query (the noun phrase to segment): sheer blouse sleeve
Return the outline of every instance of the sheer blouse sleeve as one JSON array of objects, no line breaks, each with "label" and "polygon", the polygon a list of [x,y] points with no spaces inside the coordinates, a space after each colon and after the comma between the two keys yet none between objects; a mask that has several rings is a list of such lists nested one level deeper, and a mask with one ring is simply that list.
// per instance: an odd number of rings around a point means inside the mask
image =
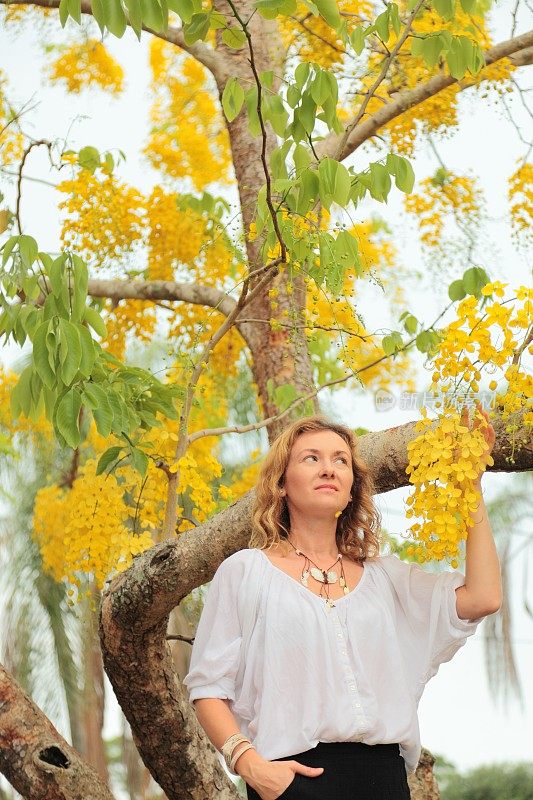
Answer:
[{"label": "sheer blouse sleeve", "polygon": [[397,629],[411,674],[416,675],[422,687],[435,674],[442,663],[449,661],[475,630],[484,617],[473,620],[459,619],[456,604],[456,589],[465,584],[465,577],[460,571],[448,571],[438,574],[428,572],[416,564],[403,562],[397,556],[385,556],[379,560],[392,585]]},{"label": "sheer blouse sleeve", "polygon": [[235,681],[239,667],[242,633],[238,610],[238,593],[242,578],[242,565],[235,556],[227,559],[218,567],[209,587],[193,645],[189,671],[184,680],[191,702],[202,697],[235,700]]}]

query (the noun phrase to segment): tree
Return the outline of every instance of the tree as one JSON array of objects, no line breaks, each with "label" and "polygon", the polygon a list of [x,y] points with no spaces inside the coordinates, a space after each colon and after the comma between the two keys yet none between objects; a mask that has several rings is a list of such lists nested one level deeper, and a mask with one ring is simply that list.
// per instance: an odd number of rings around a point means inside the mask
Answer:
[{"label": "tree", "polygon": [[[13,107],[3,89],[1,113],[3,168],[16,174],[14,202],[1,219],[14,227],[3,246],[1,331],[20,345],[31,342],[32,358],[19,377],[2,376],[17,422],[5,417],[6,447],[28,446],[53,432],[61,448],[61,467],[35,499],[34,528],[46,570],[59,581],[67,575],[73,602],[86,574],[101,589],[111,572],[119,571],[104,593],[100,621],[103,661],[144,762],[169,798],[235,795],[180,690],[166,640],[168,615],[194,588],[208,581],[222,559],[248,542],[252,482],[258,464],[237,464],[223,476],[223,435],[265,429],[272,438],[292,415],[317,411],[320,387],[348,384],[365,390],[395,384],[412,389],[405,377],[419,351],[433,367],[431,389],[447,400],[438,417],[360,437],[361,450],[380,492],[413,483],[411,542],[402,554],[422,561],[433,557],[457,563],[475,497],[472,464],[481,458],[480,439],[463,427],[455,408],[462,388],[476,394],[486,370],[502,375],[495,417],[497,444],[488,465],[499,471],[531,470],[531,379],[523,363],[532,349],[531,288],[508,291],[472,261],[480,199],[474,180],[443,167],[415,195],[409,159],[421,130],[430,133],[455,122],[458,92],[508,86],[517,68],[530,63],[533,32],[522,33],[493,45],[487,31],[486,9],[468,0],[387,6],[379,15],[371,5],[321,1],[297,6],[294,0],[230,0],[206,7],[195,0],[126,0],[3,2],[7,21],[15,26],[31,5],[51,18],[57,8],[61,23],[93,16],[85,38],[54,53],[49,74],[75,92],[92,82],[113,93],[120,90],[122,72],[93,30],[121,37],[127,26],[152,36],[153,126],[145,153],[165,182],[146,197],[120,179],[120,157],[88,145],[78,150],[25,135],[25,109]],[[366,199],[386,201],[393,181],[417,219],[426,248],[441,248],[446,217],[452,217],[470,247],[439,318],[429,325],[397,301],[393,247],[385,228],[371,221],[352,224],[348,212]],[[15,747],[28,723],[38,733],[37,713],[4,672],[1,688],[25,714],[12,715],[0,762],[6,775],[28,797],[38,796],[42,780],[53,783],[49,797],[76,797],[76,777],[97,788],[96,778],[46,726],[52,750]],[[52,169],[70,173],[59,185],[63,222],[61,254],[44,254],[23,224],[23,184],[27,159],[37,146],[48,150]],[[383,281],[400,328],[383,334],[366,330],[353,288],[368,279]],[[518,240],[524,243],[532,213],[530,195],[531,169],[525,159],[510,182],[511,216]],[[172,353],[153,349],[150,369],[128,363],[127,340],[147,342],[163,330]],[[236,183],[237,222],[232,222],[227,192],[216,197],[214,185]],[[367,166],[360,171],[349,161],[365,143]]]},{"label": "tree", "polygon": [[505,800],[509,798],[516,800],[527,800],[533,796],[533,765],[527,764],[502,764],[480,767],[469,771],[466,775],[452,774],[449,778],[445,789],[442,795],[443,800]]}]

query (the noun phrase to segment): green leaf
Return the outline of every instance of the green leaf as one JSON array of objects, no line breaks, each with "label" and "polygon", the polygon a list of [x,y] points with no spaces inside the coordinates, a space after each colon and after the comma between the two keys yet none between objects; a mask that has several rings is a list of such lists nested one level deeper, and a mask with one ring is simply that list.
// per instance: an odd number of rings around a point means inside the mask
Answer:
[{"label": "green leaf", "polygon": [[362,27],[357,27],[350,33],[350,42],[357,56],[361,55],[365,45],[365,33]]},{"label": "green leaf", "polygon": [[307,134],[312,134],[315,126],[316,109],[316,104],[313,100],[308,90],[302,96],[301,105],[297,110],[299,119]]},{"label": "green leaf", "polygon": [[481,290],[489,281],[487,273],[481,267],[472,267],[465,271],[463,275],[462,282],[466,293],[478,297],[481,295]]},{"label": "green leaf", "polygon": [[297,5],[296,0],[255,0],[254,5],[262,16],[267,19],[273,19],[280,14],[291,16],[296,10]]},{"label": "green leaf", "polygon": [[257,109],[258,105],[258,93],[257,86],[253,85],[245,94],[245,100],[248,117],[248,125],[251,136],[258,136],[261,132],[261,128]]},{"label": "green leaf", "polygon": [[279,95],[267,93],[263,95],[263,102],[262,111],[264,119],[269,121],[275,133],[280,137],[284,136],[288,119],[288,113],[284,107],[282,99]]},{"label": "green leaf", "polygon": [[124,0],[128,13],[128,21],[140,41],[142,26],[142,8],[140,0]]},{"label": "green leaf", "polygon": [[388,171],[385,166],[378,162],[370,163],[370,193],[373,198],[379,201],[385,202],[390,191],[391,185],[390,176]]},{"label": "green leaf", "polygon": [[113,423],[113,412],[109,402],[107,393],[97,384],[92,383],[84,387],[84,394],[88,396],[92,401],[97,403],[92,412],[98,432],[104,437],[109,436]]},{"label": "green leaf", "polygon": [[281,147],[276,147],[272,152],[269,160],[273,179],[283,178],[287,178],[288,176],[286,165],[286,159],[291,146],[292,146],[292,142],[290,140],[285,142]]},{"label": "green leaf", "polygon": [[197,3],[192,0],[168,0],[168,8],[178,14],[184,23],[190,22],[194,13],[201,10],[201,3]]},{"label": "green leaf", "polygon": [[97,23],[100,30],[103,35],[105,28],[105,13],[104,4],[103,0],[91,0],[91,7],[92,15]]},{"label": "green leaf", "polygon": [[38,247],[37,243],[33,237],[26,235],[21,235],[18,237],[19,253],[23,266],[29,269],[37,258],[38,254]]},{"label": "green leaf", "polygon": [[330,93],[330,85],[326,73],[320,69],[316,75],[310,86],[311,97],[317,105],[323,106],[322,105],[328,97]]},{"label": "green leaf", "polygon": [[477,3],[477,0],[459,0],[461,1],[461,5],[466,14],[471,14],[475,11]]},{"label": "green leaf", "polygon": [[309,62],[302,62],[298,64],[295,70],[295,78],[296,86],[301,90],[306,82],[308,78],[310,71],[310,66]]},{"label": "green leaf", "polygon": [[94,342],[88,328],[81,324],[77,324],[77,329],[80,341],[81,349],[81,358],[79,366],[79,370],[84,377],[89,378],[92,372],[96,358],[96,351]]},{"label": "green leaf", "polygon": [[59,322],[59,339],[61,370],[61,378],[66,386],[70,385],[78,372],[81,363],[82,355],[82,348],[77,326],[66,320],[61,319]]},{"label": "green leaf", "polygon": [[446,54],[446,59],[451,76],[458,80],[463,78],[467,69],[467,56],[460,37],[453,37],[450,46],[450,48]]},{"label": "green leaf", "polygon": [[347,231],[340,231],[335,242],[336,255],[343,268],[343,272],[349,269],[354,269],[357,275],[361,273],[361,267],[357,241],[354,236]]},{"label": "green leaf", "polygon": [[210,28],[210,15],[204,12],[193,14],[190,22],[184,26],[184,38],[187,45],[190,45],[199,40],[204,40]]},{"label": "green leaf", "polygon": [[320,14],[332,28],[337,29],[341,23],[341,18],[336,0],[313,0]]},{"label": "green leaf", "polygon": [[395,177],[395,181],[397,188],[406,193],[410,193],[413,189],[415,178],[414,172],[409,161],[403,157],[393,154],[388,154],[386,163],[389,173]]},{"label": "green leaf", "polygon": [[310,165],[311,161],[311,154],[309,149],[305,146],[300,143],[296,145],[293,155],[293,158],[296,170],[296,174],[298,175]]},{"label": "green leaf", "polygon": [[398,36],[400,32],[401,28],[401,21],[399,15],[399,6],[395,3],[391,3],[389,6],[389,20],[392,27],[396,35]]},{"label": "green leaf", "polygon": [[71,302],[72,306],[71,313],[71,317],[73,321],[78,322],[83,319],[84,311],[86,306],[88,282],[88,271],[85,262],[79,256],[72,256],[72,267],[74,278],[74,288]]},{"label": "green leaf", "polygon": [[310,168],[302,171],[300,178],[300,186],[298,192],[296,211],[300,214],[306,214],[309,210],[310,206],[315,202],[320,190],[320,184],[318,175],[316,170]]},{"label": "green leaf", "polygon": [[301,96],[301,91],[296,84],[292,84],[288,86],[286,98],[289,106],[294,109],[298,104],[300,100]]},{"label": "green leaf", "polygon": [[387,9],[377,17],[374,22],[374,27],[379,36],[383,42],[387,42],[389,38],[389,13]]},{"label": "green leaf", "polygon": [[455,0],[432,0],[432,4],[435,9],[445,20],[449,20],[453,18],[454,14],[454,10]]},{"label": "green leaf", "polygon": [[122,446],[112,446],[105,451],[100,458],[97,465],[96,471],[96,475],[102,474],[111,463],[117,460],[122,450]]},{"label": "green leaf", "polygon": [[423,353],[427,353],[431,350],[434,345],[434,338],[430,331],[421,331],[416,338],[416,346],[419,351]]},{"label": "green leaf", "polygon": [[32,403],[31,384],[31,379],[33,371],[31,366],[27,366],[22,372],[16,385],[12,391],[10,397],[11,413],[15,419],[19,417],[21,413],[25,416],[29,415]]},{"label": "green leaf", "polygon": [[260,81],[263,86],[268,89],[272,89],[274,78],[274,74],[273,70],[266,70],[260,73]]},{"label": "green leaf", "polygon": [[56,378],[54,370],[50,363],[48,345],[47,339],[51,323],[47,321],[41,323],[36,330],[33,337],[33,346],[32,357],[35,370],[47,388],[52,389],[56,384]]},{"label": "green leaf", "polygon": [[146,473],[148,468],[149,460],[148,456],[143,451],[138,448],[131,448],[131,458],[133,467],[143,478]]},{"label": "green leaf", "polygon": [[328,211],[333,201],[342,207],[346,206],[349,200],[351,187],[351,178],[350,174],[344,165],[331,158],[327,157],[321,160],[319,164],[318,171],[320,186],[320,199]]},{"label": "green leaf", "polygon": [[221,36],[223,42],[230,48],[238,50],[242,48],[246,41],[246,33],[240,28],[235,27],[225,28]]},{"label": "green leaf", "polygon": [[401,334],[397,331],[393,331],[392,333],[384,337],[383,338],[381,343],[384,353],[388,356],[392,355],[396,353],[403,348],[403,340]]},{"label": "green leaf", "polygon": [[238,115],[243,105],[245,98],[244,90],[236,77],[231,77],[227,82],[222,95],[222,104],[225,115],[229,122],[232,122]]},{"label": "green leaf", "polygon": [[70,16],[79,24],[81,23],[81,4],[80,0],[68,0],[68,11]]},{"label": "green leaf", "polygon": [[[127,26],[127,20],[120,0],[104,0],[105,20],[107,29],[118,38],[122,37]],[[147,0],[150,5],[156,4],[156,0]]]},{"label": "green leaf", "polygon": [[404,327],[407,333],[412,334],[416,333],[418,326],[418,321],[414,315],[408,314],[404,321]]},{"label": "green leaf", "polygon": [[449,285],[448,290],[448,295],[453,302],[461,300],[466,296],[466,291],[463,284],[463,281],[460,279],[454,281]]},{"label": "green leaf", "polygon": [[74,449],[79,445],[81,438],[79,427],[79,415],[82,403],[80,392],[74,386],[66,392],[66,393],[59,402],[56,409],[54,417],[54,422],[56,430],[63,438],[69,447]]},{"label": "green leaf", "polygon": [[78,156],[78,161],[81,167],[88,170],[92,175],[96,169],[100,167],[101,160],[99,151],[94,147],[90,146],[86,146],[79,151]]},{"label": "green leaf", "polygon": [[68,0],[60,0],[59,8],[59,12],[60,24],[64,28],[69,17]]},{"label": "green leaf", "polygon": [[90,306],[86,306],[84,311],[83,320],[88,323],[98,336],[104,339],[107,335],[107,328],[101,316],[95,309]]},{"label": "green leaf", "polygon": [[422,40],[421,54],[426,64],[431,68],[435,66],[439,60],[441,54],[446,45],[443,39],[440,34],[429,35]]},{"label": "green leaf", "polygon": [[20,237],[16,236],[11,236],[5,243],[2,247],[2,267],[6,267],[5,266],[13,250],[18,243]]}]

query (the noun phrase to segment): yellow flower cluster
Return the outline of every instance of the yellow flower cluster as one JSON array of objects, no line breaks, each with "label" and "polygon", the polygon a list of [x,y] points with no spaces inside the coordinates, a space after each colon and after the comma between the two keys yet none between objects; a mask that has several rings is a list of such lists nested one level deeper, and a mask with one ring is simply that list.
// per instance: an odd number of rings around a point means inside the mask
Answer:
[{"label": "yellow flower cluster", "polygon": [[[533,289],[520,286],[513,296],[504,299],[506,285],[496,281],[483,286],[480,299],[469,295],[457,305],[457,318],[441,331],[442,338],[434,365],[431,388],[440,397],[441,415],[436,422],[428,417],[425,407],[415,429],[423,433],[409,444],[409,464],[407,471],[415,488],[407,502],[410,507],[406,516],[422,518],[409,529],[416,542],[408,552],[419,560],[451,558],[453,567],[469,528],[469,514],[476,508],[477,498],[474,482],[486,464],[493,464],[492,456],[486,454],[486,445],[481,428],[469,429],[461,419],[455,402],[461,399],[467,404],[480,389],[483,371],[491,375],[500,372],[507,387],[497,394],[498,380],[491,378],[488,388],[496,393],[495,399],[500,416],[506,420],[512,412],[520,412],[523,425],[533,427],[531,404],[533,397],[533,379],[520,362],[520,333],[525,341],[533,319]],[[507,432],[513,434],[519,426],[508,424]]]},{"label": "yellow flower cluster", "polygon": [[89,39],[82,42],[77,42],[66,47],[61,54],[49,67],[49,76],[51,81],[62,83],[67,91],[73,93],[79,93],[84,89],[95,86],[114,95],[120,94],[123,90],[124,78],[124,72],[121,66],[112,56],[102,42],[96,39]]},{"label": "yellow flower cluster", "polygon": [[67,197],[59,203],[59,208],[64,214],[61,236],[63,246],[74,250],[92,266],[101,266],[110,262],[115,262],[125,254],[131,252],[135,244],[143,239],[146,222],[145,199],[135,188],[127,185],[103,170],[98,170],[93,174],[87,169],[77,168],[72,179],[61,182],[56,188]]},{"label": "yellow flower cluster", "polygon": [[441,244],[446,222],[452,220],[462,227],[473,226],[478,222],[482,203],[482,194],[476,185],[475,179],[470,177],[457,175],[439,170],[436,176],[424,179],[421,183],[422,192],[405,195],[404,202],[406,211],[418,217],[418,224],[422,243],[428,247],[435,247]]},{"label": "yellow flower cluster", "polygon": [[150,301],[138,300],[122,300],[117,304],[108,302],[108,307],[105,319],[108,334],[106,339],[102,342],[102,346],[118,358],[124,358],[127,342],[127,337],[134,337],[141,342],[148,342],[152,340],[157,322],[154,304]]},{"label": "yellow flower cluster", "polygon": [[[479,500],[474,484],[479,474],[479,463],[486,452],[487,447],[481,429],[473,430],[461,422],[460,412],[450,406],[436,422],[428,417],[426,409],[422,409],[423,418],[416,425],[416,430],[424,432],[408,444],[409,464],[406,470],[416,491],[407,498],[408,509],[405,516],[422,518],[422,522],[414,523],[409,530],[418,543],[408,548],[407,554],[419,561],[451,559],[452,567],[457,567],[461,542],[466,539],[470,517],[477,507]],[[493,464],[492,456],[487,456],[486,464]]]},{"label": "yellow flower cluster", "polygon": [[4,72],[0,68],[0,166],[5,167],[16,164],[21,160],[24,150],[24,138],[18,127],[17,123],[14,119],[15,111],[10,105],[7,96],[7,80]]},{"label": "yellow flower cluster", "polygon": [[34,534],[41,550],[44,568],[57,580],[67,579],[72,585],[80,585],[80,573],[91,576],[100,589],[107,577],[115,571],[122,571],[130,565],[134,555],[143,551],[152,545],[152,538],[148,533],[133,534],[126,524],[132,513],[124,504],[125,487],[117,482],[113,476],[95,474],[97,461],[89,459],[80,470],[71,490],[67,491],[55,486],[49,486],[39,491],[36,498],[34,513]]},{"label": "yellow flower cluster", "polygon": [[514,235],[518,241],[524,245],[533,242],[533,164],[524,161],[509,179],[508,197],[510,202],[510,213]]},{"label": "yellow flower cluster", "polygon": [[179,263],[190,268],[198,258],[206,239],[206,221],[190,209],[178,210],[177,203],[178,196],[174,193],[166,193],[160,186],[156,186],[149,197],[147,218],[149,227],[148,248],[148,275],[151,280],[171,280],[175,277],[174,272]]},{"label": "yellow flower cluster", "polygon": [[165,175],[175,179],[189,179],[192,188],[201,191],[213,181],[228,181],[230,177],[230,153],[228,136],[220,108],[215,100],[207,72],[194,58],[175,52],[171,58],[168,47],[154,39],[151,44],[152,52],[151,61],[155,99],[151,112],[152,128],[145,152],[151,164]]},{"label": "yellow flower cluster", "polygon": [[[285,48],[293,48],[301,60],[315,62],[325,69],[344,64],[345,54],[343,42],[321,16],[313,16],[304,3],[299,3],[295,13],[290,16],[278,16],[278,24]],[[374,14],[373,4],[367,0],[342,0],[337,4],[339,9],[345,17],[349,31],[359,25],[368,25]]]}]

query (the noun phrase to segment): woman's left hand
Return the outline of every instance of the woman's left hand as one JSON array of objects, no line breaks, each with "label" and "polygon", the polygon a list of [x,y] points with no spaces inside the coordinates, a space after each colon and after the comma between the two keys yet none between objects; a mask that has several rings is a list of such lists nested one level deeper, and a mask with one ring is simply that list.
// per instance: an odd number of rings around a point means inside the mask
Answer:
[{"label": "woman's left hand", "polygon": [[492,462],[491,452],[494,446],[496,438],[495,430],[490,421],[488,413],[484,410],[480,402],[476,401],[476,410],[473,416],[472,424],[470,423],[469,414],[469,410],[467,406],[463,406],[461,417],[461,422],[471,430],[481,430],[485,443],[485,447],[483,452],[479,457],[479,473],[474,482],[479,486],[483,474],[488,464]]}]

